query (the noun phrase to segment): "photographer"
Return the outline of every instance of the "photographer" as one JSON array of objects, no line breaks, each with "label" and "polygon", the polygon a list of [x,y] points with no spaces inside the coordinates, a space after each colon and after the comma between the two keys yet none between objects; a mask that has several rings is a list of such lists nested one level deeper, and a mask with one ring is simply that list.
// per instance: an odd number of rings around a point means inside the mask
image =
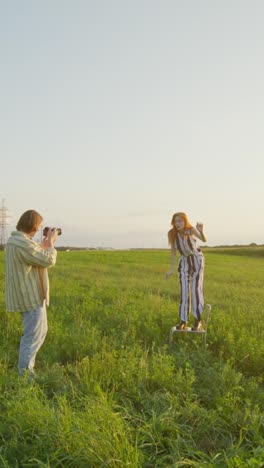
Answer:
[{"label": "photographer", "polygon": [[47,268],[54,266],[56,262],[57,252],[54,245],[58,235],[58,229],[49,229],[46,235],[41,243],[35,242],[32,238],[40,228],[43,219],[41,215],[34,210],[27,210],[20,218],[16,227],[17,230],[12,232],[10,237],[7,242],[5,254],[6,266],[6,309],[10,312],[21,312],[23,327],[23,336],[21,337],[19,354],[18,367],[19,374],[23,375],[25,371],[29,371],[30,378],[34,378],[34,367],[36,355],[44,341],[48,330],[47,321],[46,307],[49,303],[49,282]]}]

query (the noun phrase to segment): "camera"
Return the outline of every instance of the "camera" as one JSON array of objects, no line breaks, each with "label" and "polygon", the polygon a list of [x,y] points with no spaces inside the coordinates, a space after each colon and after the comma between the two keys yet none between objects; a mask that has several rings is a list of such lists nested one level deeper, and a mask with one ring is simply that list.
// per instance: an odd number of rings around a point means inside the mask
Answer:
[{"label": "camera", "polygon": [[55,228],[45,227],[43,230],[43,236],[46,237],[49,230],[50,228],[53,232],[53,230],[56,230],[58,236],[59,236],[63,233],[62,232],[61,228]]}]

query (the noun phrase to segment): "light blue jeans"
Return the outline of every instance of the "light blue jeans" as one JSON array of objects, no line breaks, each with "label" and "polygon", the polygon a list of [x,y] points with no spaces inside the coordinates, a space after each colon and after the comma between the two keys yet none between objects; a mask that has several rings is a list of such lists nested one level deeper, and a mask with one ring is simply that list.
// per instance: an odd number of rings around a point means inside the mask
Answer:
[{"label": "light blue jeans", "polygon": [[43,343],[47,334],[48,328],[47,322],[46,303],[44,302],[42,306],[37,306],[34,310],[27,312],[22,312],[23,331],[23,335],[21,339],[20,344],[18,367],[19,374],[22,376],[27,369],[31,375],[34,375],[34,367],[35,363],[36,355]]}]

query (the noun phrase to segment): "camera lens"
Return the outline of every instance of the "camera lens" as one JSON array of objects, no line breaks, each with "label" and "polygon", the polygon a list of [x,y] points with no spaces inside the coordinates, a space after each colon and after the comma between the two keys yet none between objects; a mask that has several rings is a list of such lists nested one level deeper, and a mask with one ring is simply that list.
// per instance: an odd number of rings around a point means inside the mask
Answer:
[{"label": "camera lens", "polygon": [[[46,237],[48,233],[49,229],[51,229],[50,227],[45,227],[43,230],[43,236]],[[57,234],[59,237],[62,233],[62,232],[61,228],[53,228],[52,229],[52,230],[56,229]]]}]

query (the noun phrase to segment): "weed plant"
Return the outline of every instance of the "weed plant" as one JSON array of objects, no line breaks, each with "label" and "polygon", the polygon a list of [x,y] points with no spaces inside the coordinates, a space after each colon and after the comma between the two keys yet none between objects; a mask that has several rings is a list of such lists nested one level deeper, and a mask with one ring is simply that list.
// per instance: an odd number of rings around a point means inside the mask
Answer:
[{"label": "weed plant", "polygon": [[25,467],[70,467],[74,468],[121,467],[231,467],[264,467],[264,393],[263,389],[264,349],[263,307],[264,301],[263,275],[264,271],[264,248],[253,248],[242,249],[205,249],[205,301],[213,306],[205,345],[201,335],[182,333],[175,336],[171,347],[168,346],[169,330],[178,321],[179,288],[177,276],[165,281],[164,276],[170,265],[169,251],[108,251],[59,252],[57,264],[50,272],[51,304],[48,310],[49,330],[45,343],[37,355],[37,379],[30,384],[26,378],[18,377],[16,369],[21,328],[20,315],[5,312],[4,291],[4,254],[0,252],[0,311],[1,315],[0,382],[0,467],[12,468]]}]

